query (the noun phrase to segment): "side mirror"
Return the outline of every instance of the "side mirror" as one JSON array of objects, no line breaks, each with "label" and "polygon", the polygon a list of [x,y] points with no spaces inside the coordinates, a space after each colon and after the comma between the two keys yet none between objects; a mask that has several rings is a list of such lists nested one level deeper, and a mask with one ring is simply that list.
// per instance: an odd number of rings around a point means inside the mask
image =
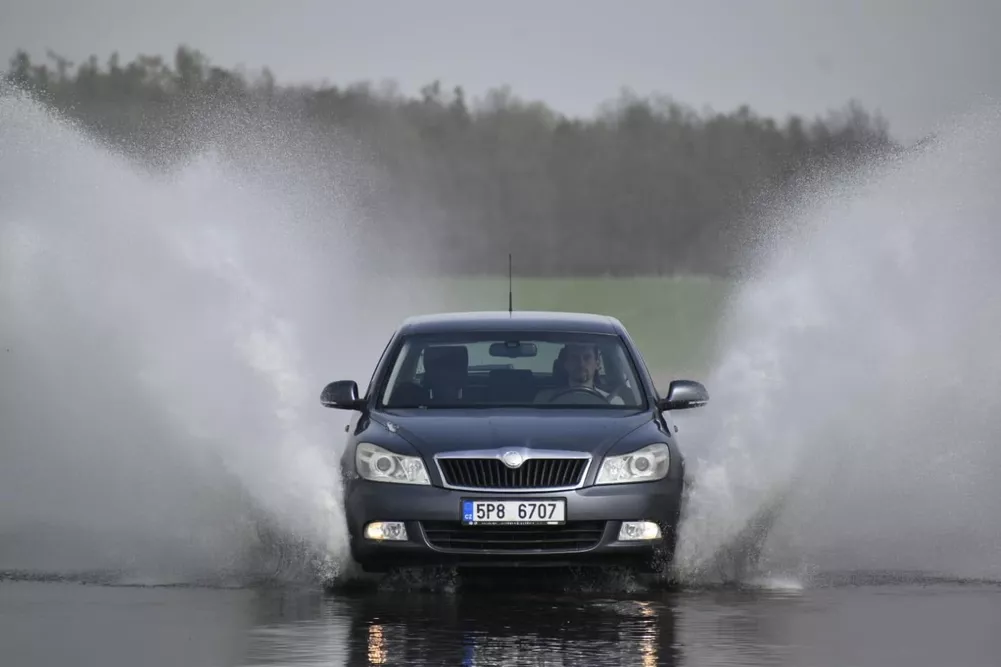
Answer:
[{"label": "side mirror", "polygon": [[689,409],[703,406],[709,401],[709,394],[704,385],[699,382],[691,380],[675,380],[670,383],[666,397],[658,402],[658,406],[661,410],[666,411]]},{"label": "side mirror", "polygon": [[331,408],[351,410],[356,410],[360,408],[361,404],[357,382],[349,380],[330,382],[322,391],[320,399],[322,405]]}]

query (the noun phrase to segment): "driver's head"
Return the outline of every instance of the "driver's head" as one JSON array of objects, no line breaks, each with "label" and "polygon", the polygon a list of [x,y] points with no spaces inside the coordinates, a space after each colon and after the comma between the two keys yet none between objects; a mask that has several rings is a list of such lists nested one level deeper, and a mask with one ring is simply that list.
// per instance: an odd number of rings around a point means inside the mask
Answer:
[{"label": "driver's head", "polygon": [[595,377],[598,367],[598,351],[596,346],[580,343],[571,343],[566,345],[563,351],[563,365],[568,377],[568,383],[572,386],[593,386]]}]

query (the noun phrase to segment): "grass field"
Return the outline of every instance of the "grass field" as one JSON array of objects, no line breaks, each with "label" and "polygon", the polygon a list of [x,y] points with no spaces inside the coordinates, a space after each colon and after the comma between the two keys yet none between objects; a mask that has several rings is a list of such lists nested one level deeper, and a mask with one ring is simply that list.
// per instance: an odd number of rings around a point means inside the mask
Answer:
[{"label": "grass field", "polygon": [[[664,378],[684,376],[702,380],[709,366],[716,325],[732,284],[722,280],[697,276],[680,277],[632,277],[628,278],[598,277],[548,279],[515,277],[513,281],[515,310],[560,310],[608,314],[619,318],[632,334],[659,382]],[[433,279],[433,285],[422,285],[421,289],[440,297],[438,308],[452,310],[506,310],[508,303],[507,280],[505,276],[493,278]]]}]

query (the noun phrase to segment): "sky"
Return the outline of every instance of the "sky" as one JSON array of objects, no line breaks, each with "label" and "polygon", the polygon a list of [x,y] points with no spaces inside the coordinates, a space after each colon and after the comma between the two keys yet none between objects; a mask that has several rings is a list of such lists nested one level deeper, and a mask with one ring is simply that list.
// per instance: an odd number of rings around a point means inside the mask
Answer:
[{"label": "sky", "polygon": [[281,82],[344,83],[394,80],[405,94],[438,78],[447,87],[461,85],[475,99],[491,88],[507,85],[518,97],[541,101],[568,115],[589,115],[626,88],[640,95],[662,94],[700,110],[730,111],[746,103],[758,113],[783,119],[792,112],[812,118],[856,100],[887,118],[894,137],[910,143],[956,117],[1001,96],[1001,0],[604,0],[506,0],[499,2],[444,0],[271,0],[130,0],[0,0],[0,44],[10,57],[18,47],[41,59],[49,48],[77,63],[94,53],[103,61],[116,50],[125,61],[140,53],[171,55],[180,43],[201,50],[213,64],[258,71],[267,65]]}]

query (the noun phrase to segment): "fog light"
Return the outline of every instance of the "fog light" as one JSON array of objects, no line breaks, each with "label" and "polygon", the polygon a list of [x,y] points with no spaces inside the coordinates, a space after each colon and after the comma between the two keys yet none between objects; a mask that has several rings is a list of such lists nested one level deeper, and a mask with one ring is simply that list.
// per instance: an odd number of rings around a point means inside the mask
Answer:
[{"label": "fog light", "polygon": [[657,539],[661,537],[661,532],[659,527],[656,523],[645,521],[637,521],[633,522],[623,522],[620,529],[618,537],[618,541],[640,541]]},{"label": "fog light", "polygon": [[404,522],[372,522],[367,525],[364,532],[366,538],[373,540],[406,541],[408,537]]}]

